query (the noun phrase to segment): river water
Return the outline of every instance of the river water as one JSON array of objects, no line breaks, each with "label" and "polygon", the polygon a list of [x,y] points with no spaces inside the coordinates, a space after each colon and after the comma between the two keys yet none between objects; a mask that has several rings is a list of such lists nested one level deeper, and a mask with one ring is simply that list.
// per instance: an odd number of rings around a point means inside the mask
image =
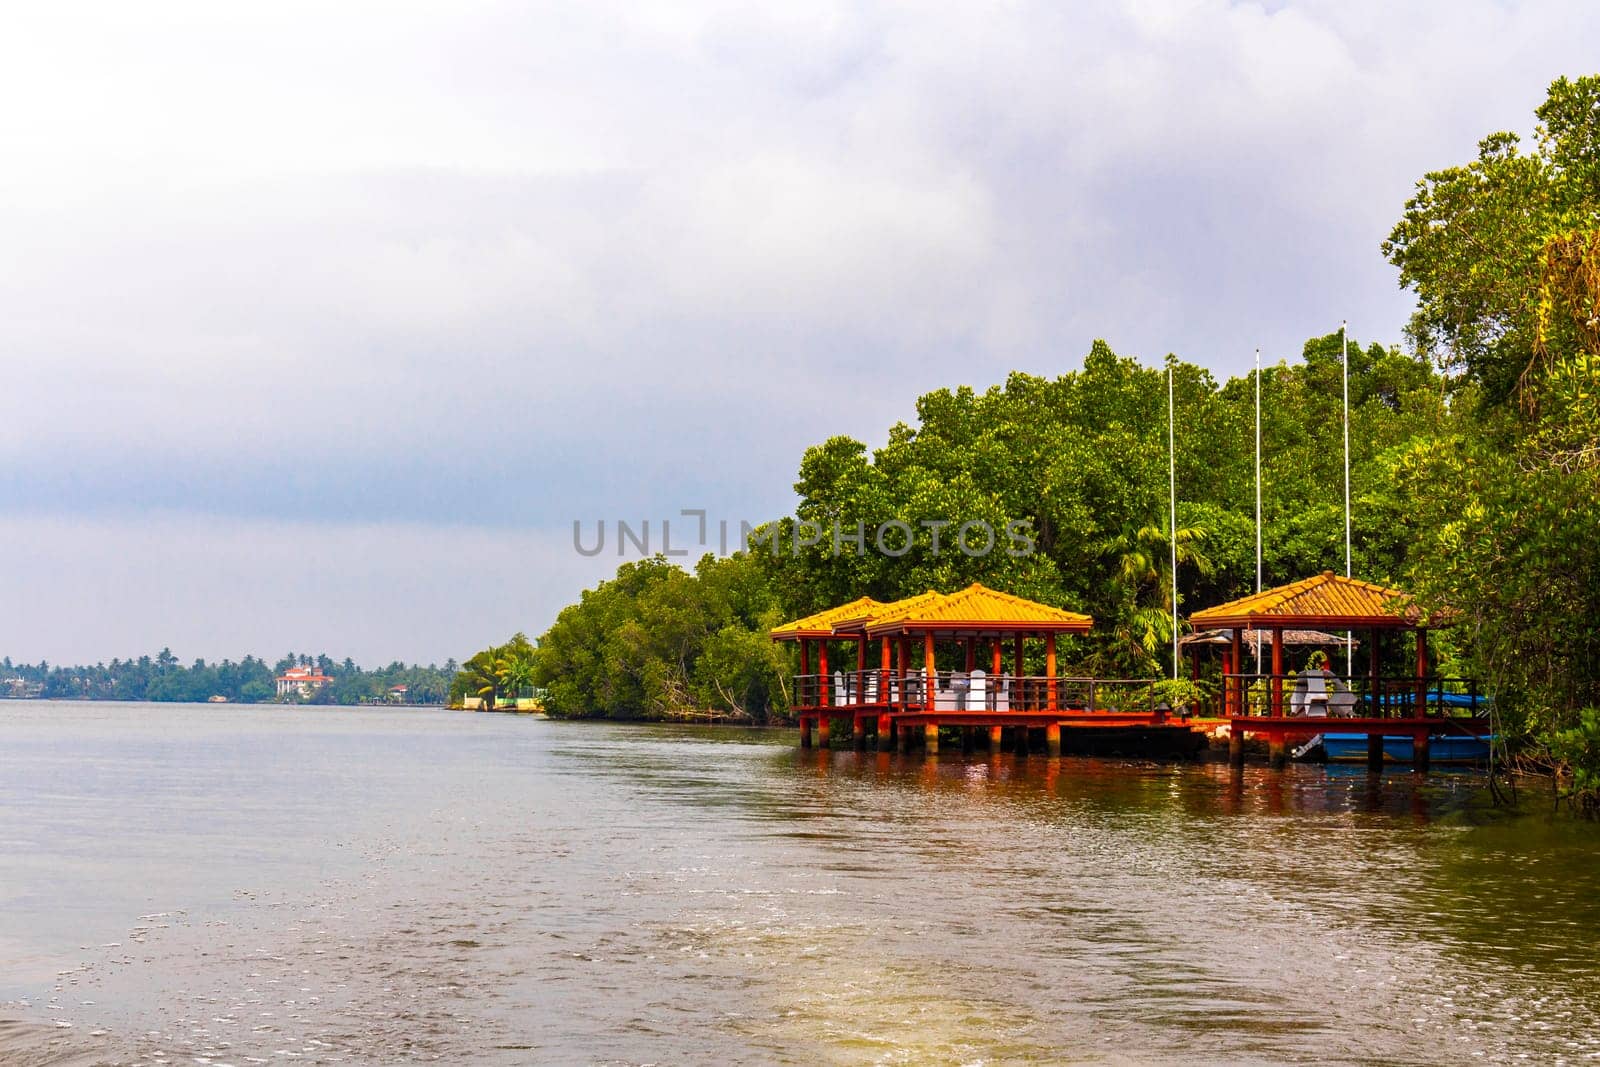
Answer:
[{"label": "river water", "polygon": [[533,718],[424,711],[0,702],[0,1063],[798,1063],[1586,1062],[1600,1057],[1600,830],[1571,820],[1491,812],[1474,777],[1295,768],[1285,771],[1099,760],[799,751],[793,732],[549,722]]}]

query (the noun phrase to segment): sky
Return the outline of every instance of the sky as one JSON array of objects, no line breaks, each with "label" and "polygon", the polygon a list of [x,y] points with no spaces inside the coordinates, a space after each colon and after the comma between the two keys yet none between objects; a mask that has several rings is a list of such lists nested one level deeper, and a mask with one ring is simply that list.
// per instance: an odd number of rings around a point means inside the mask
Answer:
[{"label": "sky", "polygon": [[[537,636],[562,606],[617,567],[614,522],[673,521],[673,540],[699,554],[690,508],[737,525],[789,512],[800,453],[835,433],[878,444],[928,389],[1076,369],[1094,338],[1153,364],[1171,351],[1224,377],[1284,358],[1346,318],[1358,338],[1399,344],[1411,302],[1378,249],[1422,173],[1468,160],[1489,131],[1528,131],[1552,78],[1595,72],[1600,7],[1584,2],[940,4],[507,3],[479,2],[63,3],[9,8],[0,53],[0,657],[87,663],[170,648],[183,659],[322,651],[368,664],[457,660],[520,629]],[[602,520],[613,538],[598,557],[574,551],[574,522],[590,545]]]}]

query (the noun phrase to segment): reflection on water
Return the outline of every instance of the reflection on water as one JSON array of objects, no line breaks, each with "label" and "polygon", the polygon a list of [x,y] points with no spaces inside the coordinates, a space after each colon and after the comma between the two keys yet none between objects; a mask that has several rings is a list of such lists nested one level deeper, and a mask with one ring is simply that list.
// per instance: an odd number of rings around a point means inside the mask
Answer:
[{"label": "reflection on water", "polygon": [[799,751],[793,733],[552,723],[525,718],[421,712],[0,704],[0,1015],[37,1025],[0,1027],[0,1060],[76,1049],[89,1062],[457,1062],[980,1062],[1409,1061],[1600,1059],[1600,876],[1594,827],[1490,812],[1470,776],[1295,767],[1284,773],[1208,765]]}]

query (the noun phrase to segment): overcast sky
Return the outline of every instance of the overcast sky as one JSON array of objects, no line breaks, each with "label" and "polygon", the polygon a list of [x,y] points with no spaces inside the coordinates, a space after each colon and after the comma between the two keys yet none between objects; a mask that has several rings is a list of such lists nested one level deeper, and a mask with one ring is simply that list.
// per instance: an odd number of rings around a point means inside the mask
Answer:
[{"label": "overcast sky", "polygon": [[671,517],[684,507],[751,521],[787,511],[801,449],[839,432],[876,444],[929,388],[1074,369],[1095,337],[1153,363],[1171,350],[1224,376],[1245,370],[1257,345],[1274,361],[1348,317],[1358,337],[1398,343],[1410,302],[1377,249],[1423,171],[1467,160],[1489,130],[1527,130],[1549,80],[1595,70],[1600,8],[1590,3],[1290,4],[903,4],[499,3],[169,3],[15,4],[0,33],[0,656],[86,662],[170,647],[184,659],[318,650],[367,662],[458,659],[520,627],[535,635],[580,591],[618,563],[573,551],[571,522]]}]

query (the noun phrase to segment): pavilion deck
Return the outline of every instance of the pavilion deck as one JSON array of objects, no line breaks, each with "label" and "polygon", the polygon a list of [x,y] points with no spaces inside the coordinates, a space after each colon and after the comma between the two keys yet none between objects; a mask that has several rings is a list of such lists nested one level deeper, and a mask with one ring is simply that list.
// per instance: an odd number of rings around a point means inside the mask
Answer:
[{"label": "pavilion deck", "polygon": [[1488,703],[1474,679],[1431,676],[1355,677],[1340,680],[1348,691],[1347,698],[1315,707],[1294,690],[1301,676],[1282,674],[1224,675],[1226,697],[1222,711],[1230,729],[1230,760],[1242,764],[1244,738],[1252,734],[1267,739],[1270,763],[1283,765],[1289,743],[1325,733],[1367,734],[1369,765],[1383,764],[1383,737],[1409,737],[1413,747],[1413,763],[1419,770],[1428,768],[1430,738],[1448,736],[1490,738],[1494,731]]},{"label": "pavilion deck", "polygon": [[[930,701],[928,672],[873,669],[822,675],[803,675],[794,677],[795,708],[800,720],[802,746],[811,746],[813,726],[820,730],[823,745],[830,743],[833,720],[848,719],[855,748],[908,748],[913,733],[920,733],[923,744],[936,753],[939,728],[988,728],[991,749],[1001,747],[1003,730],[1043,732],[1046,752],[1060,754],[1062,729],[1083,728],[1113,729],[1162,728],[1188,730],[1155,695],[1154,680],[1040,676],[936,670]],[[1015,745],[1026,746],[1027,734],[1021,734]]]},{"label": "pavilion deck", "polygon": [[[1011,728],[1018,751],[1025,751],[1034,730],[1043,730],[1047,752],[1060,754],[1062,729],[1151,732],[1228,729],[1230,760],[1242,765],[1247,734],[1266,738],[1272,766],[1284,765],[1289,741],[1327,733],[1366,733],[1369,763],[1382,764],[1384,736],[1411,737],[1414,767],[1427,769],[1430,736],[1492,736],[1491,716],[1475,682],[1430,674],[1427,640],[1428,622],[1404,592],[1324,572],[1320,575],[1196,613],[1191,622],[1205,629],[1191,647],[1193,678],[1201,678],[1200,656],[1208,647],[1222,654],[1221,693],[1207,702],[1173,710],[1160,701],[1154,680],[1070,677],[1057,675],[1057,636],[1088,633],[1092,618],[973,585],[957,594],[925,593],[886,605],[865,597],[773,629],[772,639],[798,642],[800,667],[790,701],[801,722],[801,744],[810,747],[814,728],[829,746],[834,721],[847,722],[855,747],[907,747],[917,733],[929,754],[938,752],[940,728],[960,728],[965,749],[971,746],[974,730],[988,729],[991,750],[1001,749],[1003,731]],[[1353,668],[1355,645],[1326,632],[1334,629],[1361,632],[1366,672],[1342,678],[1322,669],[1297,674],[1286,671],[1285,646],[1329,640],[1344,648]],[[1394,636],[1407,631],[1415,638],[1415,673],[1401,678],[1380,673],[1386,636],[1393,663]],[[1271,673],[1241,674],[1247,632],[1271,652]],[[1044,676],[1025,673],[1025,641],[1042,639]],[[829,670],[828,656],[833,643],[853,651],[854,670]],[[939,645],[965,663],[965,670],[939,670]]]}]

